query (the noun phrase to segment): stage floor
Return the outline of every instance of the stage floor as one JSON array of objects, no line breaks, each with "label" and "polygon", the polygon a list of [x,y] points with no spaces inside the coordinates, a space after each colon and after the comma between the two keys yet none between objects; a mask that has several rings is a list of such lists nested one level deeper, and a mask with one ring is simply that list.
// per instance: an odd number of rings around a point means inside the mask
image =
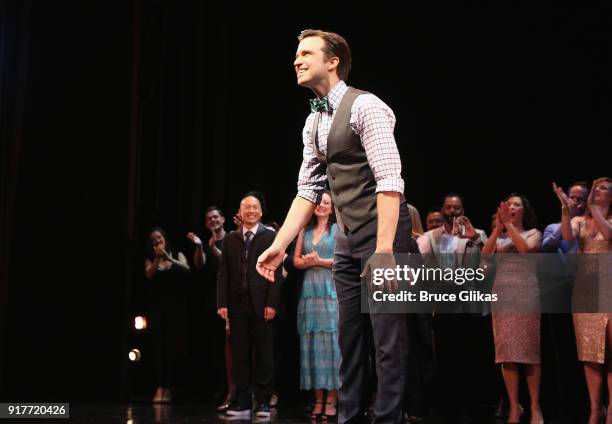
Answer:
[{"label": "stage floor", "polygon": [[[230,421],[234,423],[247,423],[266,422],[288,424],[311,424],[307,407],[296,404],[290,404],[279,405],[278,411],[274,409],[270,420],[264,421],[258,421],[254,416],[252,420],[236,419],[230,419],[222,415],[218,415],[211,406],[192,404],[176,404],[159,406],[151,404],[113,405],[99,405],[71,404],[69,423],[112,423],[135,424],[164,423],[175,424],[197,423],[201,424],[210,423],[221,423]],[[501,424],[506,421],[493,419],[488,411],[481,413],[476,413],[474,417],[461,422],[473,424]],[[457,423],[457,420],[444,420],[440,418],[432,417],[424,422],[429,424]]]}]

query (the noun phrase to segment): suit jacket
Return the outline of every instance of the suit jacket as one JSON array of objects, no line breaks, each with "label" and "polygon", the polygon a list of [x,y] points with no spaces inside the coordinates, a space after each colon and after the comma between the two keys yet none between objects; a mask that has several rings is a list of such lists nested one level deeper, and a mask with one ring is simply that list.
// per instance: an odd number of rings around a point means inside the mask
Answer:
[{"label": "suit jacket", "polygon": [[[487,239],[486,233],[482,230],[475,228],[475,231],[480,235],[480,239],[477,244],[472,243],[468,238],[458,238],[457,243],[457,250],[455,253],[457,256],[457,265],[460,266],[474,267],[479,265],[479,258],[478,254],[482,245],[480,243],[484,244]],[[424,233],[424,237],[428,237],[431,247],[432,253],[437,256],[440,254],[440,242],[445,230],[444,226],[442,226]],[[476,259],[476,262],[469,261],[471,259]],[[472,256],[476,255],[476,258]]]},{"label": "suit jacket", "polygon": [[[275,282],[271,283],[259,274],[256,269],[257,258],[273,243],[276,233],[260,223],[257,231],[252,240],[248,258],[244,259],[244,241],[241,229],[231,232],[224,238],[217,276],[217,308],[228,308],[228,313],[250,313],[253,309],[258,316],[263,317],[264,307],[271,307],[278,311],[280,300],[280,290],[283,279],[281,265],[275,273]],[[246,285],[243,283],[246,277]]]},{"label": "suit jacket", "polygon": [[[458,238],[457,241],[456,251],[452,253],[441,254],[440,249],[441,240],[446,228],[442,226],[435,229],[425,232],[422,237],[426,237],[429,241],[431,248],[431,252],[424,255],[427,266],[436,267],[469,268],[474,269],[480,266],[480,252],[482,245],[486,242],[487,238],[486,233],[482,230],[474,228],[480,237],[475,243],[466,238]],[[436,307],[436,312],[457,313],[484,313],[487,311],[485,306],[477,302],[454,302],[452,303],[439,303]],[[465,285],[436,284],[434,289],[446,293],[455,293],[461,290],[476,288],[473,282]],[[484,285],[479,286],[485,291],[489,291],[489,285]]]}]

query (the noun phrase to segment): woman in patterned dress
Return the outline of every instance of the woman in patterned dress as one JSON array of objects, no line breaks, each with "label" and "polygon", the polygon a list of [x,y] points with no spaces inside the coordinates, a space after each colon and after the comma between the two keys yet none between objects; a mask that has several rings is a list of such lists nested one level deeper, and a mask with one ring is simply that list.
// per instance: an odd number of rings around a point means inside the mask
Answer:
[{"label": "woman in patterned dress", "polygon": [[540,354],[540,330],[539,291],[535,268],[535,262],[526,256],[516,254],[538,252],[542,238],[541,234],[536,228],[536,216],[531,204],[525,197],[512,193],[500,203],[493,232],[483,248],[482,255],[489,255],[495,253],[513,253],[513,255],[496,255],[497,269],[492,290],[498,293],[502,309],[508,303],[513,305],[511,310],[501,312],[494,303],[492,317],[495,348],[495,363],[502,363],[502,373],[509,400],[509,410],[508,423],[518,423],[523,412],[519,399],[519,364],[524,366],[531,403],[531,424],[543,424],[543,419],[539,401],[541,375]]},{"label": "woman in patterned dress", "polygon": [[[602,399],[601,392],[603,384],[602,369],[607,360],[608,402],[606,424],[612,424],[612,362],[610,356],[612,345],[612,326],[610,322],[612,314],[603,312],[599,313],[575,313],[573,317],[575,329],[578,355],[579,360],[584,362],[584,368],[591,408],[588,424],[597,424],[602,414]],[[570,219],[569,210],[569,199],[562,189],[553,183],[553,189],[561,202],[562,216],[561,227],[563,238],[567,240],[579,240],[579,253],[598,254],[612,252],[612,179],[607,176],[594,180],[587,202],[587,210],[584,216],[580,216]],[[597,261],[583,260],[580,264],[576,278],[577,287],[581,281],[587,282],[601,276],[589,268],[590,262],[596,265]]]},{"label": "woman in patterned dress", "polygon": [[335,245],[335,234],[337,230],[330,193],[324,193],[321,202],[317,207],[310,223],[298,236],[294,258],[294,264],[297,268],[305,270],[303,285],[298,307],[298,332],[300,336],[300,389],[305,390],[313,390],[315,399],[311,417],[315,419],[320,416],[331,417],[336,416],[337,390],[339,383],[339,363],[340,359],[337,329],[337,298],[331,270]]}]

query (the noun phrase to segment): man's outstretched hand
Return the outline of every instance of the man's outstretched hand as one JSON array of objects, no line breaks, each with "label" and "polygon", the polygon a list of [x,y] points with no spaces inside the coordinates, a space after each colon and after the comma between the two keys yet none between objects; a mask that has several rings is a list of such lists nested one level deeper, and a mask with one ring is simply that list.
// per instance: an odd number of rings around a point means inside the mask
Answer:
[{"label": "man's outstretched hand", "polygon": [[279,266],[281,266],[282,262],[284,258],[284,250],[276,247],[272,245],[258,257],[256,268],[260,275],[261,275],[269,281],[274,283],[274,275]]}]

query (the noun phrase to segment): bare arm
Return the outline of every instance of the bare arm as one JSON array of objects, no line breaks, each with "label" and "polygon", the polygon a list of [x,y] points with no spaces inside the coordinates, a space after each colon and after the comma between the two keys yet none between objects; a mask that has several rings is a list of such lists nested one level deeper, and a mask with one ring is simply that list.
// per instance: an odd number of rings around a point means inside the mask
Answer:
[{"label": "bare arm", "polygon": [[147,279],[151,280],[155,275],[161,259],[159,256],[154,256],[156,257],[152,261],[148,259],[145,259],[145,275]]},{"label": "bare arm", "polygon": [[282,226],[278,232],[272,245],[280,248],[284,251],[291,242],[297,236],[301,229],[305,227],[312,215],[317,205],[301,197],[297,196],[293,201],[285,220]]},{"label": "bare arm", "polygon": [[221,256],[221,251],[213,242],[213,244],[208,247],[210,247],[210,251],[218,258],[222,257]]},{"label": "bare arm", "polygon": [[600,209],[596,207],[591,208],[591,214],[594,221],[598,229],[602,234],[606,241],[612,240],[612,223],[606,220],[606,217],[604,217]]},{"label": "bare arm", "polygon": [[201,244],[198,245],[196,245],[196,246],[193,257],[193,261],[196,268],[201,268],[205,265],[206,257]]},{"label": "bare arm", "polygon": [[170,261],[179,269],[182,271],[187,272],[191,269],[190,268],[184,255],[180,252],[178,252],[178,259],[173,259],[175,258],[170,257]]},{"label": "bare arm", "polygon": [[426,235],[422,235],[418,237],[417,242],[418,247],[421,254],[426,254],[431,253],[432,249],[431,248],[431,244],[428,236]]},{"label": "bare arm", "polygon": [[305,261],[302,257],[303,251],[303,239],[304,229],[299,234],[297,239],[296,246],[293,258],[293,263],[296,268],[301,269],[307,269],[308,267]]},{"label": "bare arm", "polygon": [[562,214],[561,219],[561,226],[560,228],[562,236],[564,240],[569,241],[574,240],[577,234],[574,230],[572,223],[572,219],[570,215],[570,204],[569,199],[566,194],[561,187],[557,186],[554,182],[552,184],[553,190],[557,196],[560,202]]},{"label": "bare arm", "polygon": [[495,252],[496,252],[496,246],[497,240],[499,236],[501,233],[501,225],[496,225],[491,235],[487,240],[485,244],[482,249],[482,254],[487,255],[489,255]]},{"label": "bare arm", "polygon": [[399,216],[400,193],[396,192],[381,192],[377,192],[377,207],[378,223],[377,232],[376,253],[393,253],[393,242],[395,238]]},{"label": "bare arm", "polygon": [[539,251],[541,244],[541,234],[539,231],[532,234],[525,238],[520,234],[512,224],[507,224],[506,227],[508,233],[511,238],[513,243],[515,247],[519,253],[531,253]]},{"label": "bare arm", "polygon": [[203,250],[201,239],[193,232],[189,232],[186,237],[195,245],[195,249],[193,257],[193,261],[196,268],[202,268],[205,264],[206,260],[206,256]]},{"label": "bare arm", "polygon": [[511,222],[504,224],[508,234],[510,237],[515,247],[519,253],[527,253],[531,251],[531,246],[527,242],[521,235],[516,228]]}]

